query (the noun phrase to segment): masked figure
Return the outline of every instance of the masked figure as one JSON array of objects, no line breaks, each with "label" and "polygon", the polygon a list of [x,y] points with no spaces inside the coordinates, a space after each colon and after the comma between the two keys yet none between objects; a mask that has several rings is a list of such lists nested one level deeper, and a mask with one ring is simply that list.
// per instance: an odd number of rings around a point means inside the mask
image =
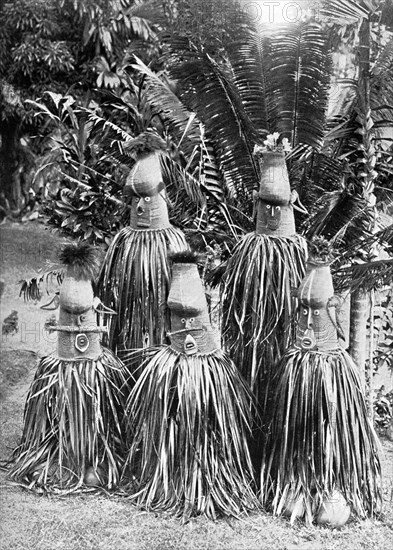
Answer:
[{"label": "masked figure", "polygon": [[93,294],[92,282],[98,267],[98,261],[93,248],[85,244],[65,246],[60,257],[65,267],[57,303],[60,309],[58,322],[49,329],[57,332],[57,351],[51,355],[43,358],[40,362],[27,398],[24,414],[24,425],[21,445],[14,451],[10,473],[12,478],[40,492],[70,491],[92,485],[113,489],[118,483],[123,462],[124,442],[120,427],[124,410],[127,385],[123,365],[110,350],[101,347],[100,337],[105,328],[96,324],[96,300]]},{"label": "masked figure", "polygon": [[221,351],[218,338],[210,323],[205,295],[194,257],[191,253],[173,255],[173,273],[168,302],[171,314],[170,346],[161,347],[144,366],[142,373],[129,397],[128,408],[130,445],[126,473],[131,480],[127,489],[133,502],[149,510],[168,510],[187,519],[200,513],[213,518],[220,515],[239,516],[259,506],[251,488],[253,475],[247,440],[250,428],[248,422],[251,394],[232,362]]},{"label": "masked figure", "polygon": [[297,517],[305,517],[308,522],[326,523],[336,527],[344,525],[351,513],[362,518],[380,511],[381,501],[380,464],[378,454],[378,441],[368,417],[357,368],[349,355],[339,344],[340,329],[336,313],[338,301],[333,295],[333,285],[329,265],[324,261],[310,260],[307,266],[307,272],[298,289],[299,313],[296,341],[283,358],[278,370],[275,384],[274,413],[266,454],[263,460],[261,478],[261,493],[264,504],[271,503],[274,513],[291,516],[292,521]]},{"label": "masked figure", "polygon": [[126,182],[126,191],[132,197],[130,220],[130,225],[119,232],[108,249],[98,280],[98,295],[106,306],[115,310],[118,315],[110,320],[108,346],[122,358],[125,350],[132,350],[165,343],[165,335],[169,325],[169,314],[166,304],[170,282],[170,271],[168,261],[168,251],[180,251],[188,248],[183,233],[169,223],[167,203],[160,165],[162,151],[153,149],[149,142],[145,143],[142,136],[134,140],[143,148],[138,151],[138,159]]},{"label": "masked figure", "polygon": [[285,161],[284,153],[269,151],[263,153],[260,170],[260,189],[255,195],[256,213],[256,232],[247,235],[238,242],[229,261],[221,292],[222,314],[222,333],[224,346],[250,385],[257,398],[264,416],[266,416],[267,404],[272,374],[275,366],[289,344],[293,333],[293,316],[297,303],[291,295],[291,288],[298,286],[305,272],[306,248],[304,239],[296,235],[293,210],[296,193],[291,193]]}]

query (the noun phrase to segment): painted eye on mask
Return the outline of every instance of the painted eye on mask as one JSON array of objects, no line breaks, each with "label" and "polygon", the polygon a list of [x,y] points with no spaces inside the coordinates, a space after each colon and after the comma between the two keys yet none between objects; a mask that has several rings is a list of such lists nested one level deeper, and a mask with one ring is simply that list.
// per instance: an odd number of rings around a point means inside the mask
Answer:
[{"label": "painted eye on mask", "polygon": [[280,206],[276,206],[276,210],[278,213],[281,209],[281,207]]},{"label": "painted eye on mask", "polygon": [[314,310],[313,314],[316,316],[319,316],[320,314],[320,310],[316,309],[318,310]]},{"label": "painted eye on mask", "polygon": [[271,207],[268,203],[268,205],[266,205],[266,209],[269,210],[271,209]]},{"label": "painted eye on mask", "polygon": [[304,315],[308,315],[308,309],[303,309],[303,313]]},{"label": "painted eye on mask", "polygon": [[145,202],[149,203],[151,200],[152,199],[148,196],[144,198]]},{"label": "painted eye on mask", "polygon": [[186,320],[187,319],[183,318],[181,319],[181,323],[185,325],[186,324]]}]

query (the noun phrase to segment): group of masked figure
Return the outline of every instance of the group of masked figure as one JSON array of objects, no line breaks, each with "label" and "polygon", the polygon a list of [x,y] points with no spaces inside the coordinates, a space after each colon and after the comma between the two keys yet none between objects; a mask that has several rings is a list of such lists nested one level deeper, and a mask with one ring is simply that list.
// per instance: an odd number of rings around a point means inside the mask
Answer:
[{"label": "group of masked figure", "polygon": [[351,515],[362,517],[380,512],[382,498],[378,440],[369,421],[356,365],[341,345],[332,278],[326,258],[308,256],[305,240],[296,234],[293,213],[297,194],[291,193],[283,152],[265,152],[260,159],[259,191],[255,194],[256,230],[239,240],[228,262],[221,287],[221,337],[211,325],[204,287],[199,275],[197,257],[190,249],[182,232],[170,224],[161,168],[163,151],[148,147],[139,149],[139,157],[126,182],[131,198],[130,224],[115,237],[100,267],[93,248],[83,243],[65,246],[61,254],[64,270],[58,300],[60,311],[57,324],[51,328],[58,334],[57,351],[40,361],[25,406],[22,440],[11,457],[10,477],[35,491],[59,493],[100,487],[126,496],[133,503],[147,510],[170,511],[186,519],[196,515],[237,517],[263,509],[313,522],[343,525]]}]

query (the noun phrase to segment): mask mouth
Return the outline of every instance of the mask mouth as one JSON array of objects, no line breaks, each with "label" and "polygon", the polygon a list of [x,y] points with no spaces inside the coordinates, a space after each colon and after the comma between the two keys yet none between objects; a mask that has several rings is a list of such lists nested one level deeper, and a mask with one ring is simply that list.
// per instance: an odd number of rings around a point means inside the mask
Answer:
[{"label": "mask mouth", "polygon": [[150,227],[150,223],[141,219],[138,219],[137,224],[138,228],[139,227],[149,228]]},{"label": "mask mouth", "polygon": [[198,348],[197,344],[193,337],[189,334],[187,334],[187,335],[184,342],[184,351],[186,355],[192,355],[198,352]]},{"label": "mask mouth", "polygon": [[303,337],[301,339],[301,346],[302,348],[307,350],[312,349],[316,347],[316,341],[315,336],[310,332],[312,331],[307,331]]},{"label": "mask mouth", "polygon": [[270,229],[274,230],[278,229],[280,224],[280,220],[272,217],[267,220],[267,227]]}]

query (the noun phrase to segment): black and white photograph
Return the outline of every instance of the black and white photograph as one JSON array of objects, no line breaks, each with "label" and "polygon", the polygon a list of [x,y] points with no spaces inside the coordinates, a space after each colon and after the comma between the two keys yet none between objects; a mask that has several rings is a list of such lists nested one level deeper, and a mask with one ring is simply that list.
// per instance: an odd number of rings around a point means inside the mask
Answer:
[{"label": "black and white photograph", "polygon": [[393,0],[0,0],[0,306],[2,330],[0,352],[0,550],[381,550],[393,547]]}]

